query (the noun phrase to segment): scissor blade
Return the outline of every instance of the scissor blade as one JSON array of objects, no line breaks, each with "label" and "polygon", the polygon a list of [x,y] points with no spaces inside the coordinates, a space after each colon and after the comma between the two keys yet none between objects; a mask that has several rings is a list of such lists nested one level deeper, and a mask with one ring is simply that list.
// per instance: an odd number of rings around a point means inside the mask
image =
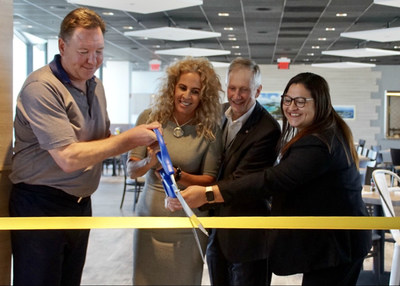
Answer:
[{"label": "scissor blade", "polygon": [[176,185],[175,179],[173,175],[171,175],[171,179],[173,183],[172,186],[176,195],[182,206],[186,214],[191,221],[191,223],[200,229],[205,235],[209,236],[208,232],[206,230],[201,223],[198,218],[187,204]]}]

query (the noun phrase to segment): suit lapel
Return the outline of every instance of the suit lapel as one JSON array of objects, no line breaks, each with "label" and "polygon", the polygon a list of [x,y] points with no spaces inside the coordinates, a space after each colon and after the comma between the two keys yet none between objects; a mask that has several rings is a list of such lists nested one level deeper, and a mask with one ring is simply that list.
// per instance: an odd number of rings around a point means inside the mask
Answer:
[{"label": "suit lapel", "polygon": [[[228,150],[226,150],[224,156],[221,167],[226,166],[233,154],[241,147],[243,142],[247,139],[249,135],[252,131],[254,126],[256,126],[256,125],[259,120],[262,113],[261,114],[260,109],[264,108],[256,101],[256,105],[252,113],[248,119],[239,131],[236,136],[232,144]],[[227,122],[226,118],[224,124],[225,122],[224,128],[226,125],[226,120]]]}]

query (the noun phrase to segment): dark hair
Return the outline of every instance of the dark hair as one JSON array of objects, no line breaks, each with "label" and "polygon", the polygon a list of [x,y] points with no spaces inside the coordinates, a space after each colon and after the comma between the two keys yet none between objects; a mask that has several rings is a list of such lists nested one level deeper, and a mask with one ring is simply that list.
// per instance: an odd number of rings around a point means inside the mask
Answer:
[{"label": "dark hair", "polygon": [[[297,133],[295,128],[289,125],[287,118],[283,116],[283,128],[279,144],[282,155],[296,142],[304,136],[312,134],[319,137],[327,145],[329,150],[331,149],[331,141],[330,139],[320,135],[328,130],[337,135],[343,146],[347,156],[349,165],[351,162],[350,156],[358,167],[358,156],[355,149],[352,132],[345,122],[337,113],[332,106],[328,83],[324,78],[316,74],[307,72],[305,73],[301,73],[293,77],[288,83],[284,91],[285,95],[292,84],[301,84],[310,92],[315,104],[315,115],[311,124]],[[284,115],[282,100],[281,102],[281,111]]]},{"label": "dark hair", "polygon": [[76,28],[81,27],[87,29],[93,29],[99,27],[104,35],[106,29],[106,25],[102,18],[94,11],[87,8],[77,8],[72,11],[67,15],[65,17],[62,22],[60,26],[59,38],[63,39],[66,43],[69,40]]}]

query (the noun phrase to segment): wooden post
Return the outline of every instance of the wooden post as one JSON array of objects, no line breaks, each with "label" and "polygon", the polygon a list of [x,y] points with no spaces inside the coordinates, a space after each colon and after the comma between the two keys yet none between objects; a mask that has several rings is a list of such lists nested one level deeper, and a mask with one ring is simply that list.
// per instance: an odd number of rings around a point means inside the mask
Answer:
[{"label": "wooden post", "polygon": [[[12,106],[13,94],[12,84],[13,68],[13,0],[0,0],[0,64],[0,216],[9,216],[8,209],[9,192],[11,188],[11,184],[8,178],[11,168],[13,114]],[[10,235],[9,231],[0,231],[0,285],[10,285],[11,267],[11,256]]]}]

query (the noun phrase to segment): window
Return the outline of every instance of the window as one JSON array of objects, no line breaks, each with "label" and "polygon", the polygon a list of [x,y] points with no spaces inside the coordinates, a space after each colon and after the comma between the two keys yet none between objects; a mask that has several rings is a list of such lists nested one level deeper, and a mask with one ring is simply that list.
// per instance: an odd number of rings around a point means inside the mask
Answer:
[{"label": "window", "polygon": [[400,107],[400,91],[385,91],[385,104],[386,118],[385,122],[386,128],[385,127],[386,133],[386,138],[391,139],[400,139],[400,111],[399,113]]}]

